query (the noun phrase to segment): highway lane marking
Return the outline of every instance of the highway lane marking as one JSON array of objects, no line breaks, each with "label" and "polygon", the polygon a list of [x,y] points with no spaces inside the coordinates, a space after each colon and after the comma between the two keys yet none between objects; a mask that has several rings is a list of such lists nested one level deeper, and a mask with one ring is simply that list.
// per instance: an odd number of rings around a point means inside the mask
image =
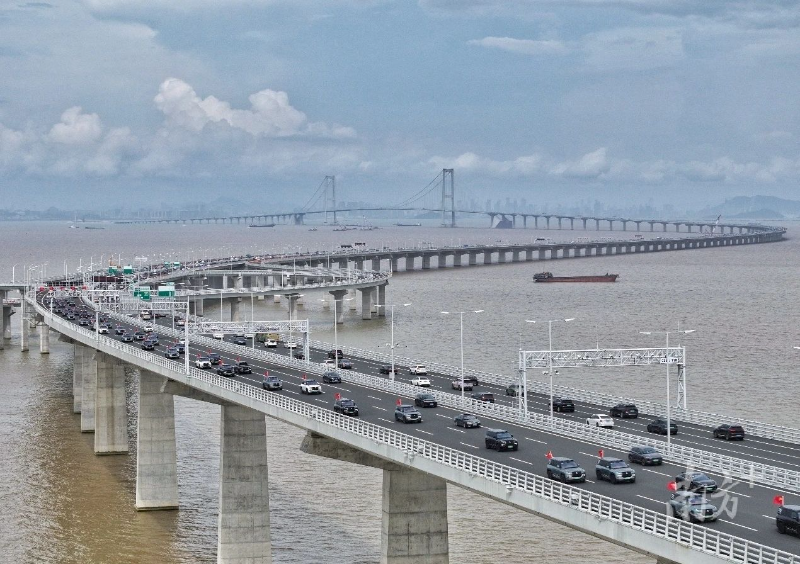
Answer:
[{"label": "highway lane marking", "polygon": [[535,439],[528,437],[523,437],[524,439],[538,443],[543,444],[549,444],[545,441],[543,441]]},{"label": "highway lane marking", "polygon": [[389,423],[393,423],[393,421],[387,419],[381,418],[377,418],[381,421],[387,422]]},{"label": "highway lane marking", "polygon": [[664,501],[658,500],[648,497],[638,494],[636,494],[636,498],[637,497],[659,504],[663,505],[667,503]]},{"label": "highway lane marking", "polygon": [[460,442],[461,445],[476,449],[479,449],[479,447],[474,445],[469,444],[462,442]]},{"label": "highway lane marking", "polygon": [[776,520],[776,517],[774,516],[770,516],[762,514],[762,517],[764,517],[774,521]]},{"label": "highway lane marking", "polygon": [[758,532],[758,530],[754,528],[729,521],[722,519],[718,519],[718,521],[732,525],[746,529],[747,529],[754,532]]},{"label": "highway lane marking", "polygon": [[646,468],[642,467],[641,470],[668,477],[672,477],[671,475],[663,472],[661,472]]},{"label": "highway lane marking", "polygon": [[370,407],[372,407],[376,409],[384,411],[388,411],[388,409],[382,407],[376,406],[374,406],[374,405]]},{"label": "highway lane marking", "polygon": [[368,398],[373,399],[378,401],[382,401],[383,399],[384,398],[374,397],[376,396],[367,395]]},{"label": "highway lane marking", "polygon": [[737,492],[722,488],[718,488],[717,491],[725,492],[734,495],[736,495],[749,498],[753,496]]},{"label": "highway lane marking", "polygon": [[433,435],[433,433],[417,428],[416,430],[421,433],[424,433],[429,435]]},{"label": "highway lane marking", "polygon": [[533,462],[527,461],[513,457],[509,457],[509,459],[514,460],[518,462],[532,466],[537,466]]},{"label": "highway lane marking", "polygon": [[451,427],[447,427],[446,429],[457,432],[464,433],[466,432],[463,430]]}]

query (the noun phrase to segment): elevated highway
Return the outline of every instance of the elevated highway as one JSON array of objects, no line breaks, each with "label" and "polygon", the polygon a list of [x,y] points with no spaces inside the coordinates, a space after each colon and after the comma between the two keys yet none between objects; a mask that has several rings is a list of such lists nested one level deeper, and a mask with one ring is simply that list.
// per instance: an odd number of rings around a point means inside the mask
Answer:
[{"label": "elevated highway", "polygon": [[[437,390],[442,406],[423,411],[424,423],[408,427],[392,421],[393,400],[417,391],[406,384],[387,382],[385,378],[358,374],[346,375],[341,386],[326,386],[323,396],[302,396],[297,391],[303,375],[322,372],[320,364],[298,361],[200,337],[189,350],[218,350],[228,360],[235,354],[252,362],[258,374],[227,379],[195,369],[185,370],[183,363],[164,359],[162,348],[151,353],[88,330],[51,314],[41,303],[34,306],[42,321],[76,344],[76,358],[86,359],[86,351],[97,350],[94,370],[76,369],[76,401],[79,396],[82,421],[91,418],[96,440],[108,435],[108,418],[119,417],[118,409],[109,409],[107,388],[115,372],[105,366],[114,359],[140,368],[142,381],[137,487],[137,504],[171,507],[177,506],[177,491],[170,484],[177,481],[172,465],[174,436],[152,434],[159,421],[169,426],[165,400],[175,394],[223,403],[223,473],[232,490],[221,489],[220,544],[217,561],[230,563],[241,550],[268,550],[268,546],[250,541],[264,531],[265,524],[238,531],[232,543],[225,508],[235,507],[234,493],[253,485],[225,461],[235,460],[236,440],[224,429],[259,427],[249,410],[275,417],[311,431],[305,446],[309,452],[378,466],[384,469],[384,526],[389,528],[383,543],[384,562],[405,562],[408,555],[393,554],[396,543],[425,540],[423,552],[413,556],[429,562],[446,562],[446,503],[439,494],[448,482],[668,562],[798,562],[796,539],[779,536],[771,520],[773,488],[717,477],[727,498],[736,500],[736,510],[705,526],[691,525],[665,515],[666,484],[681,466],[669,464],[658,468],[637,470],[637,484],[614,486],[592,480],[581,486],[565,486],[542,477],[546,452],[573,457],[591,472],[597,447],[604,443],[588,432],[584,438],[566,436],[562,431],[537,428],[524,418],[515,423],[511,406],[482,404]],[[451,422],[455,413],[466,408],[477,413],[486,425],[509,427],[523,445],[518,453],[497,453],[483,449],[481,431],[456,429]],[[409,479],[429,492],[422,507],[405,507],[426,523],[426,530],[409,533],[407,512],[392,510],[399,499],[411,500],[402,486]],[[337,415],[330,410],[334,388],[359,403],[361,417],[356,420]],[[259,389],[262,371],[281,375],[286,383],[285,392],[269,393]],[[148,441],[159,442],[159,460],[148,459]],[[257,487],[267,486],[265,466]],[[260,447],[250,447],[248,456],[258,455]],[[260,505],[251,509],[262,513],[269,510]],[[172,331],[164,326],[158,332],[165,334]],[[166,490],[168,499],[157,499]]]}]

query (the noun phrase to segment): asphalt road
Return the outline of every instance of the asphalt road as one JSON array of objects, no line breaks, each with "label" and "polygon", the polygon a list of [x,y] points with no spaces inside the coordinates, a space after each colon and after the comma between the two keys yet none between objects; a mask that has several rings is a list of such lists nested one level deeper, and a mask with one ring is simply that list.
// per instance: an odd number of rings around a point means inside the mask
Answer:
[{"label": "asphalt road", "polygon": [[[353,384],[322,385],[323,394],[311,396],[300,394],[301,371],[246,357],[249,347],[242,346],[242,358],[251,364],[254,374],[238,376],[234,379],[260,387],[264,372],[280,377],[284,383],[284,390],[276,392],[321,407],[332,408],[335,392],[354,400],[358,405],[361,418],[372,423],[393,428],[449,447],[468,452],[526,471],[545,475],[548,450],[555,456],[565,456],[575,459],[587,472],[587,482],[576,486],[656,511],[667,511],[666,503],[670,494],[667,486],[684,467],[668,463],[655,467],[634,466],[637,477],[635,484],[615,484],[596,480],[594,468],[597,458],[597,445],[482,417],[482,429],[464,429],[454,426],[455,410],[444,407],[420,409],[424,422],[417,424],[404,424],[395,421],[393,412],[398,396]],[[800,555],[800,538],[779,534],[775,528],[773,497],[777,494],[785,494],[787,503],[798,503],[800,496],[762,485],[742,483],[719,475],[709,474],[720,486],[719,491],[709,495],[709,500],[721,510],[717,521],[702,526],[771,546]],[[800,452],[791,446],[768,440],[750,439],[734,444],[710,439],[710,430],[679,423],[681,434],[672,438],[711,451],[734,453],[734,448],[766,463],[768,457],[781,461],[786,467],[794,466]],[[498,452],[484,448],[485,427],[508,429],[521,445],[518,452]],[[557,415],[583,420],[589,413],[607,413],[606,408],[576,403],[576,413]],[[617,420],[617,428],[627,432],[644,433],[645,422],[641,420]],[[377,374],[379,364],[365,359],[353,359],[356,371]],[[430,373],[433,388],[442,391],[452,391],[449,378]],[[514,398],[504,396],[504,391],[495,386],[481,386],[476,390],[493,392],[499,401],[510,405]],[[529,409],[547,412],[547,398],[532,395]],[[172,340],[163,336],[154,354],[162,356]],[[626,458],[627,453],[605,448],[605,455]],[[225,363],[235,364],[236,360],[230,353],[219,351]],[[188,351],[193,361],[196,354],[205,355],[207,348],[200,351]],[[324,353],[314,350],[312,360],[320,361]],[[398,379],[409,381],[408,371],[404,369]],[[280,348],[271,350],[277,352],[289,352]],[[112,330],[108,336],[118,339]],[[403,398],[404,403],[411,403],[410,398]],[[127,326],[132,331],[139,327]]]}]

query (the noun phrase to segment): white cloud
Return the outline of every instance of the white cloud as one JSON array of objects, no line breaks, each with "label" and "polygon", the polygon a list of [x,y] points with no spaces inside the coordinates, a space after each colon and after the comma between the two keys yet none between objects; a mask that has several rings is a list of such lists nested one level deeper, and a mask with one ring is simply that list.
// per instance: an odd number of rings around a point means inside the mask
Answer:
[{"label": "white cloud", "polygon": [[519,39],[508,37],[493,37],[489,36],[479,40],[469,40],[468,44],[489,48],[498,49],[511,52],[528,55],[563,55],[569,53],[569,49],[563,42],[556,40],[539,40]]},{"label": "white cloud", "polygon": [[81,107],[76,106],[66,110],[61,117],[61,122],[54,125],[51,129],[47,137],[50,141],[67,145],[86,145],[94,142],[101,136],[103,129],[99,116],[96,114],[84,114]]},{"label": "white cloud", "polygon": [[351,128],[337,125],[329,126],[323,123],[314,123],[308,122],[306,115],[292,106],[285,92],[266,89],[251,95],[249,99],[251,106],[249,110],[233,109],[229,103],[211,96],[201,99],[190,85],[178,78],[169,78],[162,83],[154,100],[156,106],[166,115],[166,124],[171,127],[180,127],[196,132],[201,132],[207,124],[224,122],[231,127],[248,133],[257,137],[281,137],[305,135],[313,137],[349,138],[355,137],[355,131]]},{"label": "white cloud", "polygon": [[645,70],[672,66],[684,58],[683,38],[680,30],[673,28],[645,28],[618,28],[589,34],[583,38],[583,48],[586,58],[586,65],[593,69],[602,71],[619,70]]}]

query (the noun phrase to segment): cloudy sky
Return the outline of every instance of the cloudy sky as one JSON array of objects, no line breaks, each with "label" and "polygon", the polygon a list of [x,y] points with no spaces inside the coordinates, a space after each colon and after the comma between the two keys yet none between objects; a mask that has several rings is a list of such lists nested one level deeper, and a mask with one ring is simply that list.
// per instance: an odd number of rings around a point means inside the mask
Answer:
[{"label": "cloudy sky", "polygon": [[336,175],[342,199],[397,202],[423,188],[443,167],[454,168],[460,198],[524,197],[530,202],[572,201],[710,203],[735,195],[762,194],[800,198],[800,1],[794,0],[57,0],[0,4],[0,207],[43,207],[43,202],[97,207],[135,201],[148,204],[230,196],[302,206],[326,175]]}]

